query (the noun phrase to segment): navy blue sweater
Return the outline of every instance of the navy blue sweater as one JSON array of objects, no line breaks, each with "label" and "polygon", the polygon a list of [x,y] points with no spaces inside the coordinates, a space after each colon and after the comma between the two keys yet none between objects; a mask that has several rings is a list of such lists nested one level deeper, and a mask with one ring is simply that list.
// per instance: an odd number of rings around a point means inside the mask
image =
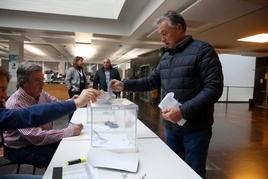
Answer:
[{"label": "navy blue sweater", "polygon": [[32,127],[36,127],[49,122],[57,119],[62,116],[67,115],[75,111],[77,109],[73,100],[68,100],[70,101],[65,101],[52,103],[35,105],[31,107],[27,108],[17,109],[0,109],[0,131],[8,130],[13,129],[25,128]]}]

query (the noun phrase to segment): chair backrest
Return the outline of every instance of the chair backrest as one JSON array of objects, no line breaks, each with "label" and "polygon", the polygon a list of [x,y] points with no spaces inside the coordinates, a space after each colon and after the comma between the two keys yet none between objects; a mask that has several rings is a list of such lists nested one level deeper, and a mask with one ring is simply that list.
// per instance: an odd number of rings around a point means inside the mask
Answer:
[{"label": "chair backrest", "polygon": [[4,149],[4,140],[3,133],[4,132],[0,131],[1,140],[0,144],[0,148],[3,147]]},{"label": "chair backrest", "polygon": [[1,139],[1,144],[0,145],[2,146],[3,150],[3,156],[6,156],[4,155],[5,153],[5,146],[6,148],[4,140],[3,131],[0,131]]},{"label": "chair backrest", "polygon": [[[0,131],[1,138],[0,145],[0,149],[4,147],[4,144],[2,136],[2,134],[3,136],[2,131]],[[1,158],[4,154],[5,153],[1,154],[0,152],[0,156]],[[2,149],[2,152],[4,152],[4,149]]]},{"label": "chair backrest", "polygon": [[0,131],[1,139],[0,145],[2,146],[4,142],[3,143],[4,140],[3,133],[4,132]]},{"label": "chair backrest", "polygon": [[[0,144],[0,148],[2,148],[3,154],[1,157],[6,158],[3,156],[5,156],[4,152],[5,154],[5,149],[4,140],[3,133],[4,132],[0,131],[1,140]],[[6,166],[11,164],[15,164],[15,163],[7,159],[4,159],[8,161],[0,165],[0,167]]]}]

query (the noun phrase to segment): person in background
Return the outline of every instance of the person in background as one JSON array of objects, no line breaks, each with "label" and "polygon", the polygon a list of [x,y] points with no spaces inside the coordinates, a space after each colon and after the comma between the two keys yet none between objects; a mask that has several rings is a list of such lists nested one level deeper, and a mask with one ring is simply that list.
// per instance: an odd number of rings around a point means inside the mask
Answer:
[{"label": "person in background", "polygon": [[[35,127],[57,119],[74,111],[78,108],[83,106],[90,101],[95,102],[97,97],[102,93],[93,89],[88,89],[83,91],[79,97],[73,100],[70,100],[45,104],[38,104],[28,108],[16,109],[5,109],[5,101],[7,97],[7,89],[10,78],[10,74],[4,68],[0,68],[0,131],[13,129],[20,128]],[[40,179],[43,177],[38,175],[16,174],[6,174],[4,175],[0,175],[0,178],[5,179]]]},{"label": "person in background", "polygon": [[97,71],[94,77],[93,83],[93,87],[94,89],[98,89],[102,90],[107,91],[108,84],[110,80],[114,79],[119,80],[121,80],[120,74],[119,74],[118,70],[112,67],[110,59],[106,58],[103,61],[103,67]]},{"label": "person in background", "polygon": [[[62,129],[53,129],[53,123],[50,122],[35,128],[27,128],[23,129],[11,130],[4,132],[5,144],[7,146],[5,151],[6,153],[5,157],[10,160],[15,161],[22,161],[25,163],[33,165],[40,168],[48,166],[48,165],[56,150],[58,145],[62,138],[67,137],[79,135],[83,127],[82,124],[70,125],[66,128]],[[18,88],[9,98],[6,103],[6,108],[13,109],[24,108],[29,107],[36,104],[49,103],[58,101],[56,97],[50,96],[47,92],[43,91],[44,81],[44,76],[42,72],[42,67],[32,63],[26,62],[20,64],[17,71],[17,80]]]},{"label": "person in background", "polygon": [[[167,93],[174,92],[174,98],[182,105],[179,107],[174,107],[162,110],[162,115],[165,121],[164,132],[166,139],[167,145],[189,165],[193,169],[203,178],[206,178],[206,162],[210,140],[212,135],[212,127],[213,121],[214,105],[221,96],[223,89],[223,76],[221,64],[217,54],[214,50],[212,46],[205,42],[195,40],[190,36],[186,36],[186,24],[184,18],[174,11],[169,11],[157,19],[156,23],[158,28],[157,30],[161,37],[161,41],[165,44],[165,51],[156,69],[147,77],[141,79],[127,80],[123,82],[115,80],[113,80],[111,86],[114,91],[143,91],[161,88],[162,92],[162,97],[165,97]],[[177,124],[182,119],[186,120],[185,124],[181,126]]]},{"label": "person in background", "polygon": [[82,91],[82,90],[87,88],[87,80],[86,75],[83,69],[84,61],[84,60],[82,57],[78,56],[73,59],[73,67],[70,67],[67,72],[65,80],[68,90],[69,97],[71,98],[75,95],[79,95]]}]

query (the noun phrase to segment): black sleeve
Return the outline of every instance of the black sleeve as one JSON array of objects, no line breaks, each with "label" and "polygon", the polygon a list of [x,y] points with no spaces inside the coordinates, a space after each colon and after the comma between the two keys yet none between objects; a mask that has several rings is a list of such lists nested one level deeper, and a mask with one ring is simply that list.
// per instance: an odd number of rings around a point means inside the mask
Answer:
[{"label": "black sleeve", "polygon": [[116,79],[120,81],[121,81],[121,78],[118,70],[116,70]]},{"label": "black sleeve", "polygon": [[99,79],[99,71],[97,71],[94,77],[93,82],[93,87],[94,89],[98,89]]}]

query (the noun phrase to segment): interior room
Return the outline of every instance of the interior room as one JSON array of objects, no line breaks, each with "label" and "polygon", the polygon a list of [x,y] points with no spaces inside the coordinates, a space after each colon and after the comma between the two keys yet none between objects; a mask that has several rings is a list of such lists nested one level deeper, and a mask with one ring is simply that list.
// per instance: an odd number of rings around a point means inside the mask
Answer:
[{"label": "interior room", "polygon": [[[109,59],[112,67],[119,73],[121,81],[145,78],[158,69],[161,60],[166,52],[165,46],[158,28],[156,19],[168,11],[173,11],[182,15],[187,24],[186,35],[198,40],[209,43],[217,53],[221,64],[223,75],[223,88],[222,93],[214,106],[214,120],[206,163],[206,175],[208,179],[264,179],[268,178],[268,109],[268,0],[137,0],[78,0],[74,1],[48,0],[44,1],[28,0],[0,0],[0,67],[8,70],[11,75],[7,91],[7,97],[12,96],[18,88],[17,68],[26,61],[42,67],[43,79],[43,90],[60,100],[68,100],[70,96],[68,85],[66,81],[69,69],[73,67],[74,58],[78,56],[83,58],[84,77],[88,87],[93,87],[98,71],[105,68],[104,60]],[[159,104],[164,97],[162,85],[155,89],[146,91],[122,91],[116,94],[117,98],[124,98],[129,100],[133,105],[122,110],[130,110],[130,114],[135,113],[133,133],[129,134],[134,136],[135,152],[122,152],[124,156],[138,157],[139,164],[136,172],[125,171],[121,168],[115,171],[96,167],[88,168],[93,178],[139,178],[146,179],[183,177],[184,178],[202,178],[168,147],[164,130],[164,120]],[[71,136],[62,139],[49,165],[42,168],[5,159],[2,145],[0,152],[0,174],[33,174],[46,178],[53,178],[55,167],[63,167],[63,171],[67,171],[65,162],[82,157],[88,157],[87,153],[90,149],[94,137],[101,139],[100,133],[93,129],[94,113],[101,113],[95,105],[88,105],[71,117],[67,115],[53,122],[53,129],[67,128],[72,123],[77,124],[83,121],[84,128],[79,136]],[[111,128],[116,128],[122,123],[114,124],[108,120],[104,123]],[[110,113],[120,119],[120,108]],[[102,113],[109,118],[108,108]],[[126,117],[129,121],[123,125],[128,126],[132,118]],[[127,117],[128,112],[121,112]]]}]

